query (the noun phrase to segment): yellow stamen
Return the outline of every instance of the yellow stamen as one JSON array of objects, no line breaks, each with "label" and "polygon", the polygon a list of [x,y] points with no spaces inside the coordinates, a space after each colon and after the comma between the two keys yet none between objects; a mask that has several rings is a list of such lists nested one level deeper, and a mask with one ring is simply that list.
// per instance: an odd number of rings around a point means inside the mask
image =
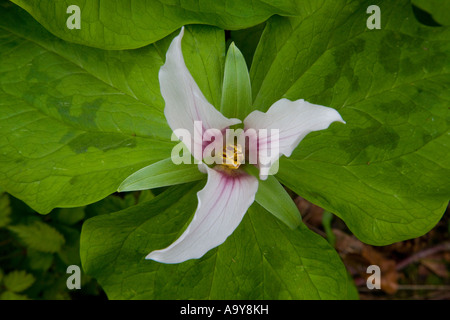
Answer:
[{"label": "yellow stamen", "polygon": [[242,152],[242,147],[238,144],[236,145],[229,145],[225,147],[224,147],[222,155],[223,161],[223,166],[230,169],[238,169],[244,160],[244,156]]}]

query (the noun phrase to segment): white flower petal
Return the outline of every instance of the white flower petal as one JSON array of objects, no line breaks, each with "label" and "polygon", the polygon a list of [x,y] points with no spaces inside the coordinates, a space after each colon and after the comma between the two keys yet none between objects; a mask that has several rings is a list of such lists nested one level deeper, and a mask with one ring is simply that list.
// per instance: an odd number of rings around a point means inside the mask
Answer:
[{"label": "white flower petal", "polygon": [[180,263],[190,259],[200,258],[211,249],[223,243],[227,238],[238,226],[250,205],[253,203],[258,186],[258,179],[245,173],[236,176],[232,176],[226,173],[205,166],[208,173],[208,178],[206,186],[197,194],[198,198],[198,206],[192,221],[183,234],[173,243],[168,247],[164,249],[154,251],[147,255],[146,259],[150,259],[164,263]]},{"label": "white flower petal", "polygon": [[[164,111],[167,122],[173,131],[177,129],[184,129],[189,131],[191,136],[191,145],[186,144],[191,153],[194,145],[194,132],[200,133],[199,140],[206,130],[211,128],[221,130],[235,124],[241,123],[240,119],[229,119],[224,116],[212,105],[206,99],[185,65],[181,47],[181,41],[184,34],[184,26],[179,35],[174,38],[166,54],[166,61],[159,71],[159,79],[161,92],[165,102],[165,109]],[[201,121],[202,125],[194,128],[194,121]],[[201,141],[195,141],[200,147]]]},{"label": "white flower petal", "polygon": [[[244,122],[245,128],[251,128],[257,130],[264,129],[268,129],[267,139],[258,135],[258,157],[260,172],[260,178],[265,179],[269,171],[271,165],[282,155],[290,156],[299,143],[309,132],[327,129],[331,123],[337,121],[346,123],[335,109],[313,104],[303,100],[291,101],[287,99],[281,99],[273,104],[266,113],[255,111],[248,115]],[[279,129],[279,134],[278,139],[271,135],[270,129]],[[276,141],[276,140],[278,140],[278,147]]]}]

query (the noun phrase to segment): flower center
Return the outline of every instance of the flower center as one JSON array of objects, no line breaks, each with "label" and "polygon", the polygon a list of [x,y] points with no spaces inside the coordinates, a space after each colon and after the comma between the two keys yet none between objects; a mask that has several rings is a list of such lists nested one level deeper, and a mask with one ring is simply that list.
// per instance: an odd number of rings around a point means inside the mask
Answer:
[{"label": "flower center", "polygon": [[243,163],[244,159],[244,154],[243,154],[241,145],[237,144],[235,145],[229,144],[223,148],[222,158],[223,160],[222,165],[230,169],[238,169],[241,164]]}]

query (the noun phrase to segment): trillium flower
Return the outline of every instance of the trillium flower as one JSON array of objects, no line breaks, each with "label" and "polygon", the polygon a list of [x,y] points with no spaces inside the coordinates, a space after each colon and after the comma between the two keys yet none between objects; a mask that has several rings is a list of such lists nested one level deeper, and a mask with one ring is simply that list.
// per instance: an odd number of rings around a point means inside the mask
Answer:
[{"label": "trillium flower", "polygon": [[[242,123],[240,119],[227,118],[208,102],[188,70],[185,64],[181,48],[181,43],[184,32],[182,27],[180,34],[174,38],[166,54],[166,63],[160,68],[159,77],[161,92],[165,102],[164,114],[169,125],[175,134],[181,129],[188,130],[192,140],[184,142],[195,159],[199,161],[199,170],[207,174],[207,182],[204,188],[198,192],[198,206],[190,224],[181,236],[167,248],[153,251],[145,258],[164,263],[180,263],[186,260],[200,258],[211,249],[223,243],[237,228],[251,204],[254,202],[259,182],[258,178],[248,173],[243,168],[247,164],[242,162],[249,150],[235,143],[228,144],[215,140],[211,144],[219,144],[223,151],[217,156],[223,162],[210,165],[204,164],[203,153],[209,144],[193,139],[195,135],[212,128],[222,133],[231,126]],[[337,121],[345,123],[337,111],[331,108],[312,104],[303,100],[290,101],[284,98],[273,104],[267,112],[253,111],[243,121],[243,132],[248,133],[251,129],[258,133],[262,129],[276,129],[278,133],[276,139],[271,135],[256,135],[254,146],[257,152],[257,160],[253,165],[259,169],[259,179],[266,179],[271,167],[282,155],[289,156],[304,137],[310,132],[325,129],[333,122]]]}]

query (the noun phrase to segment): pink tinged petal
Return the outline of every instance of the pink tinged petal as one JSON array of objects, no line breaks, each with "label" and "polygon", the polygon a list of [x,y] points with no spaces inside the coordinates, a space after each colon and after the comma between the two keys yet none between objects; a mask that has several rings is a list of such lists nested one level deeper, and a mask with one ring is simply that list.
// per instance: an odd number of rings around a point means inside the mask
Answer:
[{"label": "pink tinged petal", "polygon": [[[281,99],[273,104],[266,113],[255,111],[248,115],[244,122],[245,128],[251,128],[257,130],[264,129],[268,130],[266,137],[258,134],[258,157],[260,172],[260,178],[265,179],[268,175],[270,166],[274,164],[281,155],[290,156],[299,143],[308,133],[328,128],[331,123],[336,121],[346,123],[335,109],[313,104],[301,99],[302,100],[291,101],[287,99]],[[278,129],[278,138],[276,134],[271,135],[271,129]]]},{"label": "pink tinged petal", "polygon": [[164,263],[180,263],[190,259],[196,259],[201,257],[211,249],[223,243],[233,232],[238,226],[250,205],[254,202],[255,195],[258,187],[258,179],[245,173],[234,176],[232,176],[227,173],[210,168],[205,165],[208,175],[207,185],[197,194],[198,198],[198,206],[192,221],[183,234],[173,243],[165,249],[153,251],[145,258]]},{"label": "pink tinged petal", "polygon": [[[159,79],[161,92],[165,102],[165,109],[164,111],[167,122],[173,131],[177,129],[185,129],[190,133],[191,141],[184,141],[187,147],[198,161],[204,146],[202,144],[202,135],[205,130],[212,128],[222,130],[232,125],[242,122],[238,119],[229,119],[224,116],[212,105],[206,99],[187,68],[183,56],[181,46],[181,41],[184,34],[184,26],[179,35],[174,38],[166,54],[166,61],[159,71]],[[196,155],[193,152],[194,141],[197,145],[198,149]],[[201,121],[201,124],[194,125],[194,121]],[[194,133],[198,138],[194,140]]]}]

